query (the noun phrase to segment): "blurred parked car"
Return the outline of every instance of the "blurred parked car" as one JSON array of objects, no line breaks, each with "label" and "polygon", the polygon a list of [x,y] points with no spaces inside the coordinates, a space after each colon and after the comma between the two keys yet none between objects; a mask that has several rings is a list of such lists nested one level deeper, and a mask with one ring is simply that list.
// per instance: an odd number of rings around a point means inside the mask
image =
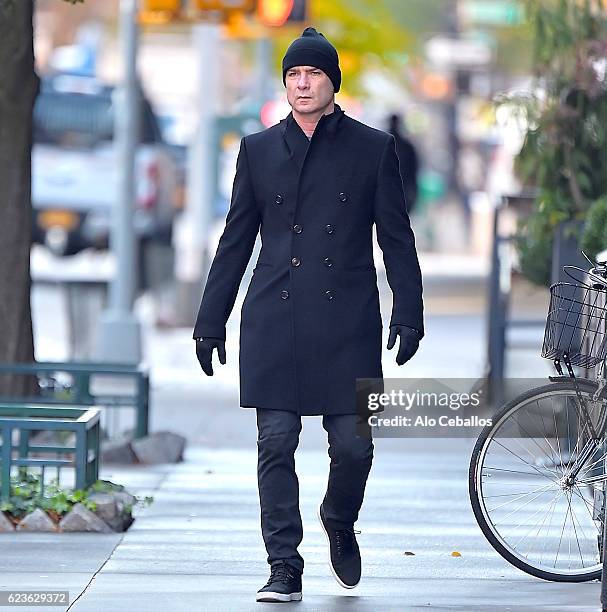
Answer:
[{"label": "blurred parked car", "polygon": [[[87,247],[107,248],[110,230],[112,207],[119,201],[119,160],[115,137],[116,89],[93,78],[59,74],[42,79],[40,92],[34,107],[32,165],[33,240],[46,245],[56,254],[65,255],[74,254]],[[140,243],[150,240],[170,244],[173,218],[176,213],[175,200],[178,177],[177,164],[167,145],[163,141],[156,117],[148,100],[142,94],[140,140],[136,153],[136,196],[134,220],[135,230]]]}]

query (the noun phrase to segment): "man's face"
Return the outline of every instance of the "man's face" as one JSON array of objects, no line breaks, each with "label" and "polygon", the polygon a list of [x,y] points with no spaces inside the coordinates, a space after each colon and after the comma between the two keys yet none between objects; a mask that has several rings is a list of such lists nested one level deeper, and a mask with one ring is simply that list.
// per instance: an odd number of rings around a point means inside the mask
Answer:
[{"label": "man's face", "polygon": [[286,73],[285,80],[288,101],[292,109],[302,114],[313,113],[326,108],[334,98],[334,89],[331,81],[325,72],[318,68],[310,66],[299,66],[288,69]]}]

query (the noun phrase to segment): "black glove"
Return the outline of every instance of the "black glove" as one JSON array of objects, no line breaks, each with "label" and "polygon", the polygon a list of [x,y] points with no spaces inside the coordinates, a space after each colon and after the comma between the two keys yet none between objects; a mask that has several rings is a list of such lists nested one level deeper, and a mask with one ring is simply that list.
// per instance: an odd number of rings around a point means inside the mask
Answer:
[{"label": "black glove", "polygon": [[209,376],[213,376],[212,359],[213,349],[217,348],[220,363],[225,365],[226,361],[225,340],[218,338],[205,338],[196,338],[196,354],[201,367],[205,374]]},{"label": "black glove", "polygon": [[419,342],[421,335],[416,329],[402,325],[391,325],[390,330],[387,349],[391,350],[395,344],[397,335],[400,335],[400,343],[396,359],[397,365],[402,365],[411,359],[417,351],[419,346]]}]

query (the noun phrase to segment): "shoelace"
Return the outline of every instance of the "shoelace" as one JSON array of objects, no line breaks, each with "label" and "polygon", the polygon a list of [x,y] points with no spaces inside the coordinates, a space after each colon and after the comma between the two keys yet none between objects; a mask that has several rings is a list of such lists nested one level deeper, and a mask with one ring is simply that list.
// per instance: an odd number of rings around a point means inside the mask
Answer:
[{"label": "shoelace", "polygon": [[277,581],[286,583],[290,579],[294,578],[294,574],[290,567],[285,561],[279,563],[272,566],[271,571],[270,577],[267,584]]},{"label": "shoelace", "polygon": [[335,536],[337,552],[338,556],[342,556],[352,551],[353,547],[354,539],[355,534],[360,534],[362,531],[351,528],[349,529],[340,529],[335,531]]}]

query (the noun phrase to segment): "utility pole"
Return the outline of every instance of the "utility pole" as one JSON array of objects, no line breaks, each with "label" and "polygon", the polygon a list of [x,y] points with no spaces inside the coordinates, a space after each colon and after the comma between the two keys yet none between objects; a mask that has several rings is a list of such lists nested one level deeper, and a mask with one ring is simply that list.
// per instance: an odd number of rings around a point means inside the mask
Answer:
[{"label": "utility pole", "polygon": [[213,201],[215,180],[214,171],[215,152],[214,147],[214,125],[218,113],[221,79],[219,67],[221,44],[219,23],[207,22],[195,25],[193,29],[194,43],[198,60],[198,100],[199,120],[196,132],[188,151],[187,184],[187,194],[186,207],[175,226],[175,273],[178,280],[178,319],[181,323],[193,326],[211,261],[210,244],[210,232],[213,219]]},{"label": "utility pole", "polygon": [[118,160],[120,176],[118,200],[113,207],[110,240],[110,247],[115,256],[116,266],[109,293],[109,307],[103,314],[99,323],[95,357],[103,361],[136,364],[141,361],[140,325],[133,312],[137,274],[136,263],[136,241],[133,223],[135,192],[135,158],[139,132],[139,94],[136,69],[138,36],[137,15],[137,0],[120,0],[120,34],[123,62],[123,79],[119,88],[115,118],[116,141],[118,146]]},{"label": "utility pole", "polygon": [[[458,161],[460,144],[458,134],[457,116],[459,69],[456,65],[450,69],[453,88],[453,95],[450,101],[445,104],[445,111],[448,134],[448,150],[452,161],[449,176],[449,189],[461,202],[462,198],[461,196],[457,174]],[[446,30],[451,38],[456,40],[460,38],[459,9],[458,0],[451,0],[450,5],[446,13]]]},{"label": "utility pole", "polygon": [[258,87],[257,93],[259,108],[272,98],[273,91],[272,82],[272,42],[269,35],[259,38],[256,42],[257,87]]}]

